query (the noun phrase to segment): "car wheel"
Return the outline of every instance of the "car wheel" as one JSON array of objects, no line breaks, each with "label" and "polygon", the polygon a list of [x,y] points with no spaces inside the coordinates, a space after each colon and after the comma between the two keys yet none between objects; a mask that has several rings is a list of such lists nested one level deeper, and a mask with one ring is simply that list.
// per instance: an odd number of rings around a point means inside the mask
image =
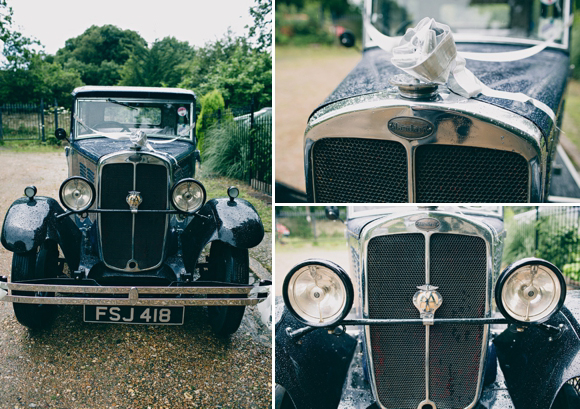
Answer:
[{"label": "car wheel", "polygon": [[294,404],[290,396],[284,387],[280,385],[276,385],[275,392],[275,400],[274,409],[296,409]]},{"label": "car wheel", "polygon": [[[58,271],[58,245],[54,242],[46,241],[37,252],[36,249],[29,252],[20,254],[16,253],[13,255],[11,275],[11,282],[17,282],[35,279],[55,277]],[[49,304],[33,304],[13,303],[13,307],[16,318],[22,325],[32,329],[38,329],[47,327],[52,323],[57,312],[57,306]],[[35,295],[33,292],[14,291],[14,295]],[[54,293],[44,293],[40,295],[51,296]]]},{"label": "car wheel", "polygon": [[[209,273],[212,280],[230,283],[248,284],[249,280],[249,261],[247,249],[239,249],[222,242],[216,241],[211,244],[209,259]],[[246,306],[218,306],[216,307],[208,307],[209,320],[214,332],[218,335],[225,336],[232,334],[238,329],[242,320]],[[216,298],[222,297],[226,298],[241,297],[246,298],[245,294],[236,296],[216,295]]]}]

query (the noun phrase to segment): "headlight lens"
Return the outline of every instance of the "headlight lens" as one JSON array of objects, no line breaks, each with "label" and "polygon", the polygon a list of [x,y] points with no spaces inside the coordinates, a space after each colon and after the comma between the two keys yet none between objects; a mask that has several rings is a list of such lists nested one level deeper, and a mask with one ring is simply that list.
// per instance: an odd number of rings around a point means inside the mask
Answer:
[{"label": "headlight lens", "polygon": [[530,258],[514,263],[506,268],[499,277],[495,292],[496,302],[501,312],[507,318],[520,323],[539,323],[547,320],[563,306],[566,293],[566,285],[563,276],[556,266],[542,259]]},{"label": "headlight lens", "polygon": [[95,200],[95,189],[92,183],[82,177],[71,177],[62,183],[59,193],[60,199],[64,206],[68,209],[75,212],[82,212],[89,209],[93,204]]},{"label": "headlight lens", "polygon": [[293,315],[300,321],[311,326],[321,327],[331,325],[343,319],[351,309],[353,301],[353,289],[351,281],[347,274],[339,265],[323,260],[306,260],[293,268],[286,277],[283,287],[283,294],[286,306]]},{"label": "headlight lens", "polygon": [[191,178],[187,179],[180,180],[173,188],[172,193],[172,200],[174,207],[180,211],[188,213],[196,212],[198,210],[204,205],[206,198],[206,193],[202,184],[196,180]]}]

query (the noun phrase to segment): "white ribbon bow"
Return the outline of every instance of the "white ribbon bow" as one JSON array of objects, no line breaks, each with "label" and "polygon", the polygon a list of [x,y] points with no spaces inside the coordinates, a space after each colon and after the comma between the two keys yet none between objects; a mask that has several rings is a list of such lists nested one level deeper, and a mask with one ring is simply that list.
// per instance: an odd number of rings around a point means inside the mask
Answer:
[{"label": "white ribbon bow", "polygon": [[480,94],[495,98],[507,99],[532,104],[543,111],[555,122],[556,116],[553,110],[544,103],[525,94],[494,90],[482,83],[471,71],[466,68],[466,59],[495,62],[503,62],[514,61],[527,58],[540,52],[553,42],[554,38],[530,48],[524,50],[496,53],[484,53],[458,52],[449,26],[437,22],[433,19],[426,17],[419,22],[415,28],[409,29],[401,40],[381,34],[366,17],[364,23],[366,34],[382,49],[393,54],[391,61],[394,65],[413,77],[425,82],[444,84],[453,92],[467,98],[472,98]]}]

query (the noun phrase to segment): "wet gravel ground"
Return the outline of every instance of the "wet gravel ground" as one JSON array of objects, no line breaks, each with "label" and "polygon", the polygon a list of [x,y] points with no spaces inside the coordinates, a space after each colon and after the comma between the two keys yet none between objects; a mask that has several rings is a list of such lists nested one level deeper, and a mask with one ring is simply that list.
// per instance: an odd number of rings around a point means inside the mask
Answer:
[{"label": "wet gravel ground", "polygon": [[[62,306],[56,321],[50,329],[40,332],[30,331],[16,322],[10,303],[0,303],[0,408],[191,408],[271,408],[271,329],[263,323],[267,320],[258,306],[247,308],[242,325],[237,333],[226,339],[214,336],[208,323],[205,308],[197,307],[187,309],[184,326],[163,326],[87,324],[82,321],[82,307]],[[48,153],[36,154],[0,151],[0,221],[13,200],[22,195],[23,187],[29,184],[36,184],[40,195],[57,197],[58,187],[67,174],[64,155]],[[270,274],[267,267],[273,263],[266,253],[271,246],[271,236],[267,235],[263,244],[251,253],[251,257],[261,268],[254,266],[254,280]],[[0,247],[0,275],[9,275],[11,262],[11,253]]]}]

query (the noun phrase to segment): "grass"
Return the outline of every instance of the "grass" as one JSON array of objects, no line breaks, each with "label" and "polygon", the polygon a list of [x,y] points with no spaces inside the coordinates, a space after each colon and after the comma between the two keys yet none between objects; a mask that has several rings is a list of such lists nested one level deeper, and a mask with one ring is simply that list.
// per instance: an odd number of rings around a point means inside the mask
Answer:
[{"label": "grass", "polygon": [[254,206],[262,221],[266,232],[272,232],[272,207],[263,201],[249,194],[256,192],[256,191],[246,184],[246,182],[209,173],[207,170],[202,167],[202,170],[198,169],[196,176],[203,184],[206,190],[208,200],[215,198],[227,197],[227,188],[234,185],[238,187],[240,191],[239,197],[248,201]]},{"label": "grass", "polygon": [[302,250],[314,248],[322,250],[345,250],[345,237],[332,237],[321,239],[317,241],[313,241],[313,239],[305,239],[297,237],[284,237],[281,241],[277,239],[276,242],[276,251],[285,252],[302,251]]},{"label": "grass", "polygon": [[48,141],[47,142],[43,142],[37,139],[35,140],[6,140],[6,139],[0,142],[0,151],[21,152],[37,153],[41,153],[60,152],[64,150],[64,147],[53,144]]}]

